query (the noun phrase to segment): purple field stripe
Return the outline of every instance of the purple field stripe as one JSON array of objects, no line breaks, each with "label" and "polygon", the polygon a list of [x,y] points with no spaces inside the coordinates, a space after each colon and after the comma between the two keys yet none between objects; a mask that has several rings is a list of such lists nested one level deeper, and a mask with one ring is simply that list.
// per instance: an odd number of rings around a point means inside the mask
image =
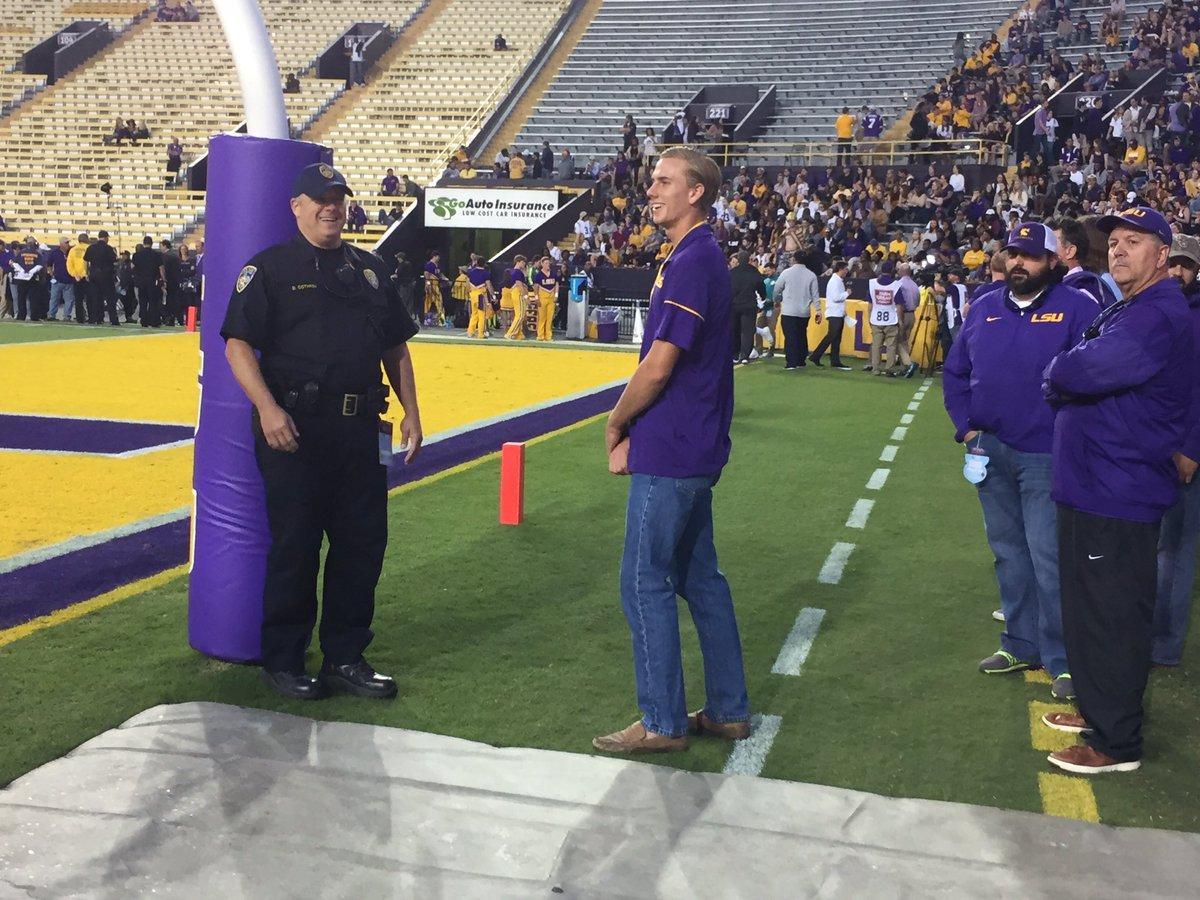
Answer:
[{"label": "purple field stripe", "polygon": [[[9,628],[187,562],[190,520],[183,519],[0,575],[0,629]],[[389,473],[389,488],[420,479],[500,449],[501,443],[530,439],[611,409],[623,388],[618,386],[454,436],[427,446],[413,465],[405,467],[398,457]]]},{"label": "purple field stripe", "polygon": [[0,629],[11,627],[33,618],[44,615],[187,562],[190,519],[181,519],[135,534],[114,539],[104,544],[79,550],[0,575]]},{"label": "purple field stripe", "polygon": [[405,466],[400,455],[396,455],[389,473],[389,488],[420,479],[492,452],[499,451],[503,443],[525,441],[611,409],[619,397],[624,386],[615,386],[592,394],[531,412],[447,438],[424,447],[414,464]]},{"label": "purple field stripe", "polygon": [[0,414],[0,448],[35,451],[53,451],[113,454],[162,445],[192,438],[195,433],[192,427],[179,425],[123,422],[95,419],[76,419],[6,414]]}]

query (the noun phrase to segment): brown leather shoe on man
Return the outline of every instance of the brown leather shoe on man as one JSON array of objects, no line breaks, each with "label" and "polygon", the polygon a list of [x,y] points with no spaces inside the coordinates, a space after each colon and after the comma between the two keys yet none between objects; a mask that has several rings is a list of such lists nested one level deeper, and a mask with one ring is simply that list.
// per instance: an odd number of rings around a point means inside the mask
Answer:
[{"label": "brown leather shoe on man", "polygon": [[1078,734],[1087,732],[1091,730],[1082,716],[1077,713],[1071,712],[1051,711],[1042,716],[1042,723],[1053,729],[1067,733]]},{"label": "brown leather shoe on man", "polygon": [[622,730],[594,738],[592,744],[595,749],[607,753],[655,753],[687,750],[689,743],[688,736],[673,737],[648,731],[640,720]]},{"label": "brown leather shoe on man", "polygon": [[741,721],[723,723],[714,721],[705,715],[702,709],[688,715],[688,730],[691,735],[700,735],[704,734],[731,740],[740,740],[749,737],[751,730],[749,722]]},{"label": "brown leather shoe on man", "polygon": [[1078,774],[1088,775],[1109,772],[1125,772],[1134,771],[1140,768],[1140,760],[1119,761],[1104,754],[1087,745],[1077,745],[1052,753],[1048,758],[1049,762],[1064,770]]}]

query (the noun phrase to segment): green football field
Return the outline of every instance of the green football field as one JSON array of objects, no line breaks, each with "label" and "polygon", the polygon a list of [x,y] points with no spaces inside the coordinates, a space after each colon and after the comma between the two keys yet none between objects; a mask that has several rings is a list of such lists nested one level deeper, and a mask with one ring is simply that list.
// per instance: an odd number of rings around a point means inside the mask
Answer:
[{"label": "green football field", "polygon": [[[975,665],[998,646],[996,587],[974,491],[961,477],[961,449],[954,445],[936,382],[915,410],[907,409],[922,380],[891,380],[825,370],[785,373],[778,359],[738,372],[733,459],[716,491],[717,544],[738,608],[753,707],[782,721],[761,776],[836,785],[886,794],[1043,811],[1038,777],[1052,772],[1030,723],[1032,704],[1050,702],[1048,686],[1017,676],[983,677]],[[624,726],[636,718],[628,636],[616,593],[626,482],[605,472],[600,419],[529,446],[525,525],[505,529],[496,523],[498,461],[494,458],[400,493],[391,502],[392,541],[381,585],[371,662],[400,681],[400,699],[388,704],[343,697],[307,704],[279,699],[260,686],[255,668],[210,661],[187,648],[186,581],[182,578],[70,622],[37,632],[0,650],[0,785],[155,704],[207,700],[448,734],[489,743],[589,753],[592,736]],[[1145,762],[1137,774],[1068,780],[1067,794],[1093,791],[1101,822],[1200,831],[1200,720],[1194,671],[1200,662],[1194,640],[1183,667],[1152,673]],[[806,608],[826,610],[810,654],[797,677],[770,672],[799,612]],[[685,753],[647,758],[646,763],[720,772],[730,745],[702,738]],[[702,704],[702,677],[692,626],[682,610],[690,706]],[[817,576],[835,542],[854,543],[839,584],[820,583]],[[858,499],[876,501],[864,529],[846,527]],[[880,490],[864,487],[880,467],[890,471]],[[914,416],[902,438],[892,438],[903,414]],[[894,463],[879,462],[886,445],[898,447]]]}]

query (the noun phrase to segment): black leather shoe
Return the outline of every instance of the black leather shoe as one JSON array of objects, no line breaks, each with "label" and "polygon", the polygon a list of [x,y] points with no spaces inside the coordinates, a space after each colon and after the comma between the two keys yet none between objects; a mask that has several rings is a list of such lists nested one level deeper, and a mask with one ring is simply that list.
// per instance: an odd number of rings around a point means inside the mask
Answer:
[{"label": "black leather shoe", "polygon": [[263,682],[282,696],[292,699],[303,700],[312,700],[319,699],[324,695],[320,681],[316,678],[303,673],[298,674],[284,671],[273,672],[263,669],[260,676]]},{"label": "black leather shoe", "polygon": [[319,674],[320,683],[330,691],[346,693],[361,697],[377,699],[391,699],[397,695],[397,687],[393,678],[379,674],[361,657],[356,663],[339,665],[324,663]]}]

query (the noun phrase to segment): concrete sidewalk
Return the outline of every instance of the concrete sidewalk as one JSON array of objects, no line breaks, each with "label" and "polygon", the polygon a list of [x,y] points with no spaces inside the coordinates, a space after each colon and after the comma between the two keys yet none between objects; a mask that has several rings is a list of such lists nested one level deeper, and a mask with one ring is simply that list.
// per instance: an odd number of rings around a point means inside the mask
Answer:
[{"label": "concrete sidewalk", "polygon": [[752,898],[946,896],[1017,897],[1195,897],[1200,860],[1200,835],[1099,826],[1024,813],[932,801],[896,799],[821,786],[736,776],[689,773],[654,765],[541,750],[504,749],[442,736],[368,725],[318,722],[286,715],[204,702],[150,709],[0,791],[0,897],[278,897],[741,897]]}]

